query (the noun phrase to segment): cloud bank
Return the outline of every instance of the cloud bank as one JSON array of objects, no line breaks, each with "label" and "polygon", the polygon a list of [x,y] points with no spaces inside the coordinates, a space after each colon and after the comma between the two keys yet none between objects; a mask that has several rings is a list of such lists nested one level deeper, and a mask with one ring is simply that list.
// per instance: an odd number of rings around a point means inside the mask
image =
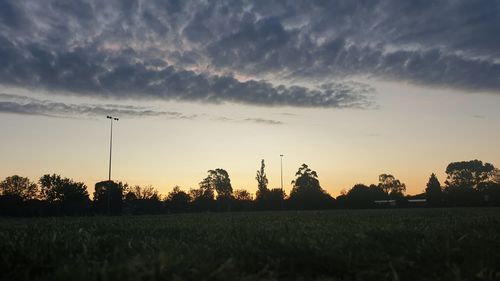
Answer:
[{"label": "cloud bank", "polygon": [[114,98],[174,100],[207,103],[235,103],[264,106],[322,107],[329,108],[362,108],[371,106],[370,94],[374,91],[369,85],[359,82],[371,79],[406,82],[428,86],[452,88],[464,91],[483,91],[500,93],[500,22],[500,2],[491,0],[465,1],[398,1],[394,0],[352,1],[146,1],[133,0],[121,1],[80,0],[69,2],[61,0],[35,1],[0,1],[0,85],[41,89],[61,94]]},{"label": "cloud bank", "polygon": [[[132,118],[155,117],[169,119],[177,119],[192,120],[199,119],[206,116],[206,114],[186,114],[175,111],[165,111],[154,108],[143,106],[126,105],[116,104],[90,104],[86,103],[80,104],[50,101],[52,100],[43,100],[31,97],[20,95],[15,95],[0,93],[0,113],[5,113],[25,115],[34,115],[61,118],[103,118],[108,115],[118,116],[121,118],[134,119]],[[267,125],[283,125],[284,122],[277,120],[258,118],[250,118],[238,119],[223,117],[211,118],[218,121],[253,123]]]},{"label": "cloud bank", "polygon": [[28,115],[36,115],[53,117],[72,118],[89,118],[102,117],[108,115],[118,116],[127,118],[148,117],[165,117],[169,119],[194,119],[198,115],[186,115],[182,113],[173,111],[163,111],[140,106],[126,105],[100,104],[76,104],[60,102],[56,102],[48,100],[42,100],[26,96],[5,94],[0,94],[0,113],[10,113]]}]

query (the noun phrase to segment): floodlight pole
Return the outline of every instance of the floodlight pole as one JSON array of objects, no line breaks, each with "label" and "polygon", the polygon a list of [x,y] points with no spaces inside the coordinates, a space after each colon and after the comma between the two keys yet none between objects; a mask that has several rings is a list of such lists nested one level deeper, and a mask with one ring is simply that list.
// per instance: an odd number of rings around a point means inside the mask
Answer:
[{"label": "floodlight pole", "polygon": [[113,121],[118,121],[119,119],[115,117],[111,116],[107,116],[107,119],[110,119],[110,126],[111,124],[110,131],[110,145],[109,162],[109,167],[108,180],[111,181],[111,172],[112,154],[112,148],[113,130]]},{"label": "floodlight pole", "polygon": [[283,191],[283,156],[285,155],[281,154],[280,153],[281,172],[281,188]]}]

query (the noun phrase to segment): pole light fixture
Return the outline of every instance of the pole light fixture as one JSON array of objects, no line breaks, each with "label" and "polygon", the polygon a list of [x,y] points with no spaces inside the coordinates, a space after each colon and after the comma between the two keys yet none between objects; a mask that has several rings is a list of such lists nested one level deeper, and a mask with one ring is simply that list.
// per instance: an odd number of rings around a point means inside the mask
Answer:
[{"label": "pole light fixture", "polygon": [[281,170],[281,188],[283,191],[283,156],[285,155],[281,154],[280,155],[280,162],[281,166],[280,164]]},{"label": "pole light fixture", "polygon": [[113,131],[113,121],[117,121],[120,119],[112,116],[109,116],[109,115],[105,117],[108,119],[110,119],[110,146],[109,161],[109,165],[108,180],[111,181],[111,173],[112,155],[112,149]]}]

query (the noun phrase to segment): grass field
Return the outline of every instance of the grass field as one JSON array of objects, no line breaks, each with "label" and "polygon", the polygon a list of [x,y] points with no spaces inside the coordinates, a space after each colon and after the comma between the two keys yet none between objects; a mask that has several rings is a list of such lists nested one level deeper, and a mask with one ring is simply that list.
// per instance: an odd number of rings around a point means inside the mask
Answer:
[{"label": "grass field", "polygon": [[242,280],[311,280],[500,280],[500,209],[409,209],[387,210],[358,210],[294,212],[216,213],[155,216],[62,218],[0,219],[0,275],[3,280]]}]

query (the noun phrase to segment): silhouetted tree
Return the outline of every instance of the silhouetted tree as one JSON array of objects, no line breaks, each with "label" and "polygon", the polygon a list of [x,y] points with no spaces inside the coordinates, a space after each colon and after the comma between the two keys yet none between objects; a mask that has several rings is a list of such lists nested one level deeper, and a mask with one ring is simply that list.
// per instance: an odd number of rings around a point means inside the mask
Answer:
[{"label": "silhouetted tree", "polygon": [[195,199],[203,197],[203,198],[207,199],[214,200],[215,193],[214,191],[214,187],[212,183],[212,178],[209,176],[205,178],[199,183],[199,191],[196,192],[193,190],[192,198]]},{"label": "silhouetted tree", "polygon": [[321,188],[318,178],[317,173],[309,168],[306,164],[302,164],[296,173],[296,179],[292,181],[293,188],[290,194],[289,202],[293,208],[308,209],[318,209],[330,207],[334,200],[328,193]]},{"label": "silhouetted tree", "polygon": [[442,203],[442,199],[443,194],[442,193],[442,189],[439,181],[434,173],[432,173],[429,179],[425,189],[426,197],[427,201],[430,206],[440,206]]},{"label": "silhouetted tree", "polygon": [[489,173],[488,178],[486,181],[479,183],[477,189],[482,195],[484,205],[495,206],[500,206],[500,169],[495,168]]},{"label": "silhouetted tree", "polygon": [[46,214],[50,214],[50,209],[46,201],[42,201],[38,199],[39,192],[38,185],[27,178],[16,175],[5,178],[0,184],[0,215],[17,216],[40,216]]},{"label": "silhouetted tree", "polygon": [[126,213],[137,214],[157,214],[162,213],[163,207],[157,190],[153,186],[149,185],[142,187],[140,185],[136,185],[132,187],[128,187],[124,189],[125,199],[124,204]]},{"label": "silhouetted tree", "polygon": [[[200,198],[204,197],[204,193],[202,189],[200,188],[196,189],[190,189],[188,195],[189,193],[190,200],[193,201],[199,200]],[[213,196],[210,198],[213,199]]]},{"label": "silhouetted tree", "polygon": [[94,211],[98,213],[105,214],[112,214],[116,215],[122,213],[123,205],[123,196],[124,190],[128,189],[128,184],[116,183],[113,181],[102,181],[95,184],[95,190],[93,195],[94,199]]},{"label": "silhouetted tree", "polygon": [[285,196],[283,191],[274,190],[272,194],[268,187],[268,180],[265,171],[265,165],[264,160],[261,160],[261,166],[259,170],[257,170],[256,177],[257,183],[258,183],[255,201],[255,208],[262,210],[274,210],[283,209],[284,205],[284,200]]},{"label": "silhouetted tree", "polygon": [[125,198],[134,199],[142,199],[155,200],[159,200],[160,198],[157,190],[151,185],[149,185],[142,187],[138,185],[136,185],[132,187],[128,187],[124,190],[125,194]]},{"label": "silhouetted tree", "polygon": [[50,175],[46,174],[41,177],[39,181],[41,194],[42,198],[48,201],[51,205],[55,206],[58,213],[68,215],[83,214],[88,212],[90,205],[89,195],[85,184],[80,182],[75,182],[71,179],[65,178],[55,174]]},{"label": "silhouetted tree", "polygon": [[378,186],[388,195],[392,198],[402,198],[406,189],[406,184],[402,183],[392,175],[388,174],[383,174],[379,175],[379,184]]},{"label": "silhouetted tree", "polygon": [[351,208],[371,208],[376,206],[375,203],[376,200],[383,200],[387,198],[387,195],[380,186],[374,185],[367,186],[363,184],[356,184],[344,195],[346,196],[342,198],[344,206]]},{"label": "silhouetted tree", "polygon": [[234,198],[235,200],[246,201],[252,201],[252,194],[247,191],[248,190],[242,189],[238,189],[234,191]]},{"label": "silhouetted tree", "polygon": [[188,193],[185,192],[181,190],[179,186],[175,186],[171,192],[169,193],[165,202],[166,205],[169,210],[173,212],[185,212],[189,210],[189,203],[191,199]]},{"label": "silhouetted tree", "polygon": [[194,209],[200,211],[204,211],[212,209],[214,204],[214,187],[212,183],[212,177],[208,176],[202,180],[199,184],[199,189],[190,189],[189,193],[191,200]]},{"label": "silhouetted tree", "polygon": [[242,189],[238,189],[234,191],[234,193],[233,210],[246,211],[250,210],[252,208],[253,204],[252,198],[252,194],[247,191],[248,190]]},{"label": "silhouetted tree", "polygon": [[223,210],[229,210],[232,199],[232,195],[233,191],[228,173],[224,169],[217,168],[217,169],[208,171],[208,176],[200,182],[200,188],[202,191],[203,197],[205,201],[203,204],[207,204],[209,202],[205,200],[208,199],[206,195],[210,195],[213,199],[213,192],[216,191],[217,195],[217,203],[218,209]]},{"label": "silhouetted tree", "polygon": [[36,183],[32,182],[27,178],[16,175],[14,175],[4,179],[0,184],[0,195],[5,196],[17,196],[23,200],[33,199],[37,198],[38,192],[38,187]]},{"label": "silhouetted tree", "polygon": [[495,168],[492,164],[488,163],[484,163],[479,160],[470,160],[472,161],[453,162],[448,165],[446,169],[447,178],[445,182],[448,187],[455,187],[476,188],[480,183],[488,181],[490,177],[491,172],[495,170]]},{"label": "silhouetted tree", "polygon": [[500,169],[496,168],[490,172],[489,179],[492,182],[498,184],[500,184]]},{"label": "silhouetted tree", "polygon": [[484,182],[486,183],[481,183],[478,188],[482,196],[482,202],[484,205],[493,206],[500,206],[500,183],[494,182]]},{"label": "silhouetted tree", "polygon": [[446,203],[447,205],[456,206],[477,206],[481,204],[482,198],[481,194],[479,190],[474,188],[461,185],[451,185],[445,187],[444,192]]},{"label": "silhouetted tree", "polygon": [[302,165],[295,174],[296,178],[295,180],[292,180],[293,187],[291,192],[290,197],[293,197],[299,194],[307,192],[311,190],[317,191],[321,191],[321,186],[320,188],[318,177],[316,172],[308,168],[307,164],[302,164]]},{"label": "silhouetted tree", "polygon": [[256,175],[256,179],[258,183],[258,189],[256,193],[256,201],[258,201],[263,200],[269,191],[268,186],[267,188],[268,182],[268,180],[265,171],[265,166],[264,159],[261,160],[261,165],[260,170],[257,171]]},{"label": "silhouetted tree", "polygon": [[265,198],[265,209],[270,210],[281,210],[284,208],[284,204],[286,196],[286,194],[284,190],[280,188],[272,188],[274,189],[270,189]]},{"label": "silhouetted tree", "polygon": [[445,182],[446,185],[445,192],[449,204],[457,206],[473,206],[481,204],[484,200],[484,196],[485,186],[490,186],[491,174],[496,168],[491,164],[485,163],[479,160],[469,160],[471,161],[452,162],[446,167],[447,178]]},{"label": "silhouetted tree", "polygon": [[208,171],[211,182],[214,188],[217,193],[217,199],[226,198],[231,198],[232,196],[233,191],[228,173],[224,169],[217,168],[217,169]]}]

